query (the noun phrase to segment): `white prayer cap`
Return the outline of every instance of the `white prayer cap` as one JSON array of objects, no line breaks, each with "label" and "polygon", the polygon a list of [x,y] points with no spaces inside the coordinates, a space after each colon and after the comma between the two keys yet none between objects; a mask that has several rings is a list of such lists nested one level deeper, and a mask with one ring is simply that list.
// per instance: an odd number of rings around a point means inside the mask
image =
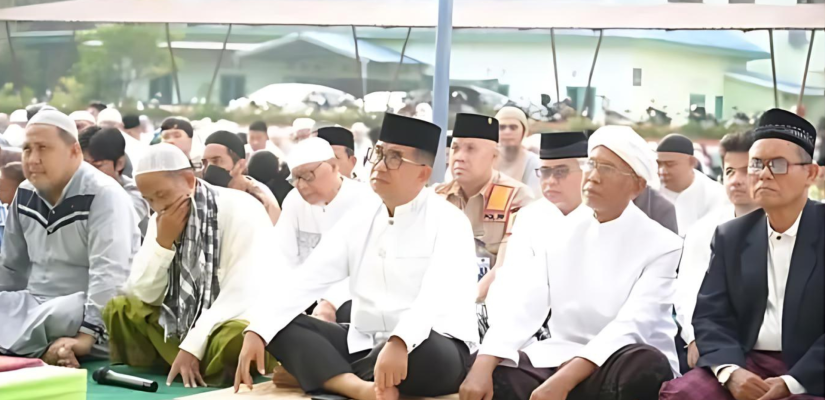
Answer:
[{"label": "white prayer cap", "polygon": [[293,124],[293,128],[297,131],[297,130],[308,129],[312,129],[315,124],[314,120],[310,118],[298,118],[294,120]]},{"label": "white prayer cap", "polygon": [[631,128],[626,126],[611,125],[602,127],[595,131],[588,141],[588,154],[592,154],[593,149],[599,146],[603,146],[612,151],[616,154],[630,166],[637,175],[646,181],[648,186],[655,190],[659,189],[659,182],[657,170],[656,155],[649,147],[646,141]]},{"label": "white prayer cap", "polygon": [[181,149],[171,144],[165,143],[159,143],[149,147],[138,161],[134,169],[134,176],[153,172],[176,171],[193,168],[188,158]]},{"label": "white prayer cap", "polygon": [[122,124],[123,122],[121,113],[117,109],[111,108],[107,108],[99,112],[97,119],[98,124],[105,122],[111,122],[119,124]]},{"label": "white prayer cap", "polygon": [[294,168],[307,164],[325,161],[335,158],[335,155],[331,146],[326,140],[316,137],[310,137],[294,145],[289,154],[287,163],[290,169],[294,170]]},{"label": "white prayer cap", "polygon": [[77,140],[78,135],[77,128],[74,121],[66,115],[59,111],[51,107],[44,107],[28,121],[27,127],[36,124],[53,126],[67,132]]},{"label": "white prayer cap", "polygon": [[78,110],[80,111],[75,111],[68,115],[74,121],[82,121],[89,122],[95,124],[96,122],[95,118],[90,112],[83,110]]},{"label": "white prayer cap", "polygon": [[28,121],[28,117],[27,113],[25,109],[19,109],[12,112],[12,113],[9,117],[9,122],[12,123],[25,123]]}]

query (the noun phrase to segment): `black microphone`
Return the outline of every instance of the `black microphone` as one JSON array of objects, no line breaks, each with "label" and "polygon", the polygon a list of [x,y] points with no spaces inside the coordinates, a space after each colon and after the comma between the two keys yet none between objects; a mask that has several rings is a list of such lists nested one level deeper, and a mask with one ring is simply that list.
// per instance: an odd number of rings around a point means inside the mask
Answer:
[{"label": "black microphone", "polygon": [[93,378],[98,384],[116,386],[134,390],[149,392],[157,392],[158,388],[157,382],[130,375],[119,373],[111,370],[109,366],[102,367],[93,373]]}]

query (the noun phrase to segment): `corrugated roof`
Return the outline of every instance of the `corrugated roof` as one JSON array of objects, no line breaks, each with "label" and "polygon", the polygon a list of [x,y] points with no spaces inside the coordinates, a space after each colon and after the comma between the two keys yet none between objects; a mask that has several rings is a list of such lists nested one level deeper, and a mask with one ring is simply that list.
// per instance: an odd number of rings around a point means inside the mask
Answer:
[{"label": "corrugated roof", "polygon": [[[237,53],[235,57],[242,58],[271,52],[284,46],[298,42],[305,42],[347,57],[355,58],[356,54],[352,36],[331,33],[315,32],[302,32],[291,34],[281,38],[262,43],[253,49]],[[369,61],[383,63],[398,63],[401,57],[400,52],[360,39],[358,39],[358,51],[361,58]],[[421,64],[421,62],[405,55],[403,64]]]},{"label": "corrugated roof", "polygon": [[[617,37],[639,39],[653,40],[679,44],[745,52],[757,57],[770,58],[770,53],[746,39],[743,32],[737,31],[693,31],[629,30],[605,30],[604,35],[608,37]],[[585,36],[592,35],[594,33],[578,30],[559,30],[557,34]]]}]

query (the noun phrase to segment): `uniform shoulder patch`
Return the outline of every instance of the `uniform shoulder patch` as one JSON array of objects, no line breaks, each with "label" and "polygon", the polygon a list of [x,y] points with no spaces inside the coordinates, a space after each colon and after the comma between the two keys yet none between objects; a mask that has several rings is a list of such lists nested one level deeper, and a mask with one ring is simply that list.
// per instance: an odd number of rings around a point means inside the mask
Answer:
[{"label": "uniform shoulder patch", "polygon": [[515,197],[517,190],[515,187],[498,184],[491,185],[486,194],[487,203],[486,203],[484,212],[485,220],[500,222],[506,222],[510,213],[511,205]]}]

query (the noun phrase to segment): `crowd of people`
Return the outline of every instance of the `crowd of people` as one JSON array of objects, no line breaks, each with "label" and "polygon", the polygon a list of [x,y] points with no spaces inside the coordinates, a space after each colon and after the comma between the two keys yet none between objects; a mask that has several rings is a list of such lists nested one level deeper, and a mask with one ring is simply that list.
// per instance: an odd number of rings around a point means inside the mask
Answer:
[{"label": "crowd of people", "polygon": [[779,109],[767,110],[752,131],[727,135],[720,141],[723,175],[719,183],[698,172],[693,141],[677,133],[666,136],[653,148],[629,126],[605,126],[593,132],[542,132],[538,154],[523,147],[530,125],[522,110],[505,106],[495,116],[458,114],[447,147],[448,170],[444,184],[430,185],[443,130],[426,120],[387,113],[371,138],[363,123],[347,128],[300,118],[288,136],[271,134],[265,122],[255,122],[243,133],[216,128],[200,143],[192,122],[179,116],[165,119],[155,134],[147,132],[145,119],[97,105],[68,115],[48,106],[15,114],[0,141],[0,219],[3,229],[0,249],[0,355],[41,359],[51,365],[77,369],[90,358],[168,371],[167,385],[180,378],[185,387],[252,386],[253,374],[270,374],[277,385],[361,400],[397,400],[400,395],[432,397],[457,393],[461,400],[663,399],[803,400],[825,397],[825,204],[820,199],[825,168],[813,160],[817,131],[806,119]]}]

